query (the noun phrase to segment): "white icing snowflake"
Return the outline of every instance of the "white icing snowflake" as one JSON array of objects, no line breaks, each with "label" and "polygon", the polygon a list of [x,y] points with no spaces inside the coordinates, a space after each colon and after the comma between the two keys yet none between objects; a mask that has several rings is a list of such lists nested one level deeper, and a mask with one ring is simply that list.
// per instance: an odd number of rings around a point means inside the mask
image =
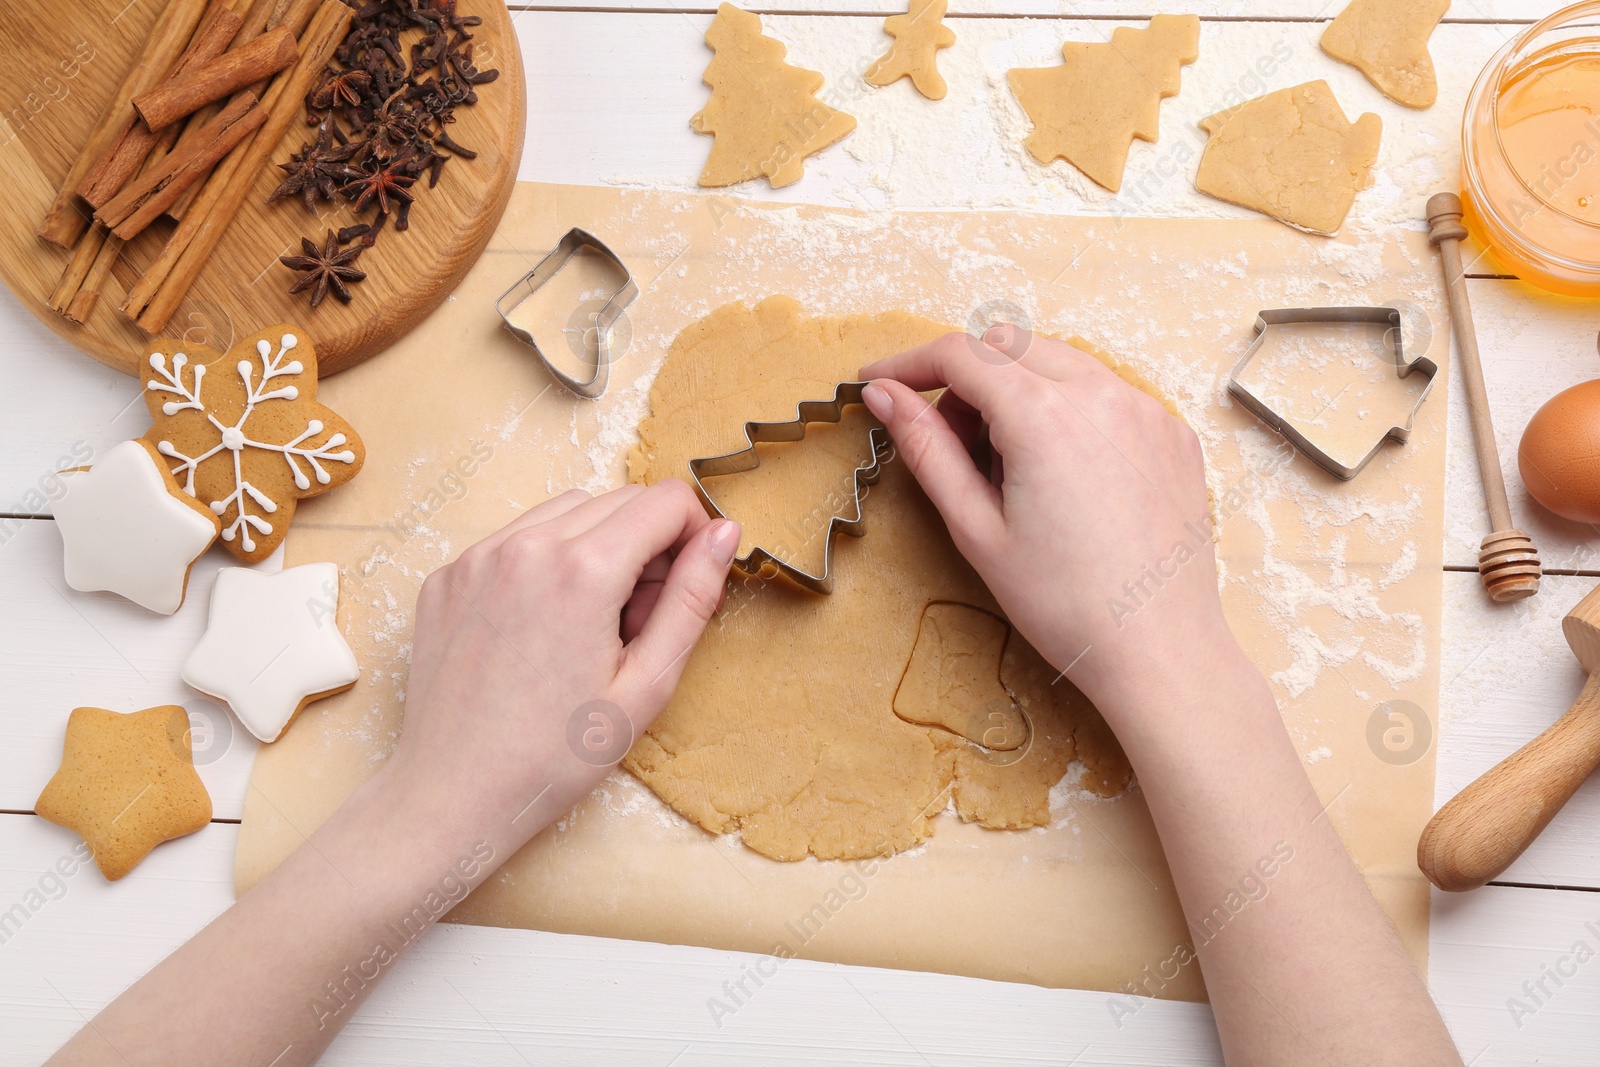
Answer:
[{"label": "white icing snowflake", "polygon": [[[255,362],[242,358],[235,364],[240,390],[237,396],[214,397],[218,384],[206,381],[207,363],[191,364],[185,352],[175,352],[169,361],[160,350],[150,353],[146,390],[171,396],[159,404],[159,413],[170,419],[190,410],[200,413],[219,436],[216,443],[195,455],[187,455],[163,435],[155,438],[159,453],[176,461],[172,472],[191,496],[197,496],[196,473],[211,458],[226,454],[232,465],[227,491],[205,502],[219,518],[233,510],[233,518],[222,525],[221,539],[231,543],[237,538],[244,553],[253,553],[258,546],[251,532],[266,537],[274,533],[274,525],[265,518],[299,497],[330,487],[335,480],[326,464],[354,464],[358,461],[345,433],[336,431],[319,443],[307,444],[325,431],[324,419],[313,417],[318,412],[332,415],[309,399],[299,404],[302,389],[294,384],[273,384],[275,379],[301,376],[307,370],[301,360],[288,358],[300,342],[294,333],[283,333],[275,344],[263,337],[254,342],[261,373],[257,381]],[[288,441],[274,442],[251,435],[251,419],[263,405],[289,403],[296,409],[295,432]],[[249,477],[253,469],[258,479],[264,471],[251,452],[280,455],[299,491],[286,500],[275,500]],[[282,534],[270,538],[275,546]],[[152,415],[158,406],[152,397]]]}]

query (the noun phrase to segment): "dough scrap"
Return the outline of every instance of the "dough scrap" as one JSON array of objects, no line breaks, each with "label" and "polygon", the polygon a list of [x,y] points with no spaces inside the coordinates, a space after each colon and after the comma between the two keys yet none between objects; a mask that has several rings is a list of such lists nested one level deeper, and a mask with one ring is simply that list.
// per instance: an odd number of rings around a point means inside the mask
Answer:
[{"label": "dough scrap", "polygon": [[[1030,730],[1028,741],[1012,751],[986,750],[939,726],[913,725],[894,714],[894,694],[917,639],[918,624],[929,603],[947,601],[999,615],[994,599],[951,542],[942,520],[901,463],[889,462],[865,500],[866,536],[837,538],[834,548],[835,592],[823,598],[778,582],[732,581],[724,606],[691,657],[672,703],[630,750],[624,765],[675,809],[713,834],[738,831],[747,847],[778,860],[862,858],[910,849],[928,837],[951,799],[960,818],[993,828],[1025,828],[1049,823],[1049,793],[1075,758],[1084,762],[1083,786],[1113,796],[1130,780],[1125,757],[1091,705],[1020,637],[1007,641],[998,672]],[[736,302],[718,309],[680,332],[652,388],[640,443],[630,455],[630,478],[644,482],[686,475],[688,459],[743,448],[745,422],[792,419],[797,401],[830,396],[837,382],[852,379],[863,362],[936,338],[947,328],[901,311],[839,318],[807,317],[793,299],[774,295],[753,308]],[[815,549],[803,518],[833,490],[872,421],[863,408],[850,407],[838,425],[813,426],[804,445],[773,445],[763,455],[764,480],[730,476],[717,487],[719,505],[744,524],[746,541],[771,547],[786,536],[798,549]],[[785,487],[772,471],[793,475]]]},{"label": "dough scrap", "polygon": [[947,11],[947,0],[910,0],[908,13],[886,17],[884,30],[895,39],[888,51],[865,72],[864,77],[869,84],[884,87],[903,77],[909,77],[919,93],[930,100],[941,100],[946,96],[947,86],[937,67],[937,52],[954,44],[957,36],[942,21]]},{"label": "dough scrap", "polygon": [[689,120],[694,131],[714,137],[710,154],[698,182],[701,187],[723,187],[766,175],[772,188],[787,186],[803,176],[803,159],[836,142],[855,129],[856,119],[823,103],[814,95],[825,83],[822,74],[785,63],[786,47],[761,32],[760,17],[722,2],[704,37],[714,54],[701,79],[713,90],[707,105]]},{"label": "dough scrap", "polygon": [[1204,119],[1199,124],[1210,136],[1201,158],[1195,184],[1200,192],[1264,213],[1296,227],[1326,235],[1336,234],[1350,210],[1356,192],[1368,185],[1370,170],[1377,157],[1382,131],[1381,118],[1369,112],[1350,124],[1327,82],[1319,80],[1270,93]]},{"label": "dough scrap", "polygon": [[1358,68],[1376,88],[1394,101],[1414,109],[1427,109],[1437,100],[1437,83],[1434,66],[1427,45],[1431,34],[1450,6],[1450,0],[1417,0],[1402,3],[1395,0],[1355,0],[1331,22],[1320,39],[1321,48],[1330,57]]},{"label": "dough scrap", "polygon": [[1014,94],[1036,129],[1023,142],[1041,165],[1062,158],[1109,191],[1118,192],[1133,138],[1154,142],[1158,139],[1160,101],[1179,93],[1182,67],[1198,58],[1199,17],[1192,15],[1155,15],[1144,29],[1117,27],[1108,43],[1064,42],[1062,66],[1012,69],[1007,75]]},{"label": "dough scrap", "polygon": [[1011,631],[1005,619],[965,604],[937,602],[929,604],[923,613],[911,658],[897,688],[892,705],[896,715],[911,723],[940,726],[994,752],[1009,752],[1020,748],[1027,738],[1027,724],[1004,688],[1001,676],[1002,657]]}]

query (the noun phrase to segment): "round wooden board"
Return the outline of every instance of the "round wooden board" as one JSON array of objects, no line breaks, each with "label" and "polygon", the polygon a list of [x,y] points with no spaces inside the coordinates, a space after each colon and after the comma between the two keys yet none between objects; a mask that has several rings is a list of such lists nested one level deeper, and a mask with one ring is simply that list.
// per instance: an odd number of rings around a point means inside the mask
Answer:
[{"label": "round wooden board", "polygon": [[[479,69],[499,68],[499,79],[478,88],[478,103],[458,108],[450,136],[479,156],[448,163],[436,188],[420,180],[408,231],[387,230],[358,263],[368,277],[351,288],[355,299],[347,306],[330,297],[313,310],[305,294],[287,294],[297,275],[278,262],[279,255],[299,251],[299,240],[358,222],[349,204],[319,204],[320,217],[313,217],[297,197],[266,205],[282,174],[276,166],[264,171],[191,291],[162,334],[219,348],[274,322],[292,322],[315,343],[322,375],[338,372],[378,353],[442,302],[484,249],[510,197],[524,141],[525,99],[521,54],[508,12],[499,0],[458,0],[460,13],[481,15],[484,23],[473,31]],[[158,252],[175,225],[165,219],[129,244],[86,324],[74,325],[46,304],[70,256],[34,234],[72,160],[113,94],[163,6],[162,0],[72,0],[42,4],[5,1],[0,3],[0,67],[11,74],[0,82],[0,185],[6,204],[0,215],[0,277],[25,306],[69,342],[109,366],[133,375],[149,338],[117,308],[129,287]],[[273,164],[283,163],[312,135],[302,121],[295,121],[274,151]]]}]

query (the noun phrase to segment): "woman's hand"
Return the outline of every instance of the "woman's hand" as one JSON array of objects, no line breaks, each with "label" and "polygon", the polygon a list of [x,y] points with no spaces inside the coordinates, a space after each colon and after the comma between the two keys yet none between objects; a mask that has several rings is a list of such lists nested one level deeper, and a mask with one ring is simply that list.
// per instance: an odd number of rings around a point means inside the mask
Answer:
[{"label": "woman's hand", "polygon": [[[866,402],[892,433],[900,455],[941,513],[959,550],[976,568],[1020,632],[1097,703],[1112,689],[1148,673],[1149,663],[1173,664],[1234,647],[1221,612],[1201,451],[1196,435],[1154,399],[1122,380],[1092,355],[1012,326],[996,326],[980,340],[959,332],[863,368],[861,376],[878,380],[865,391]],[[934,406],[917,392],[949,387]],[[1106,699],[1102,708],[1111,714],[1118,701]]]},{"label": "woman's hand", "polygon": [[671,479],[650,487],[632,485],[595,497],[577,489],[545,501],[428,577],[419,597],[404,729],[389,769],[412,789],[425,789],[443,811],[456,813],[459,833],[506,846],[502,856],[578,802],[664,708],[707,621],[718,607],[740,532],[736,522],[709,519],[691,488]]}]

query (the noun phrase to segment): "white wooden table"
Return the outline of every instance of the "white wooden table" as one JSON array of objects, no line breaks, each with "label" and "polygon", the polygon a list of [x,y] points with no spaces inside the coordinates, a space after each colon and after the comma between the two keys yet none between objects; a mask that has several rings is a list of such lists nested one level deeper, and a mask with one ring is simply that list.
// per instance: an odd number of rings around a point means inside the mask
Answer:
[{"label": "white wooden table", "polygon": [[[1484,60],[1523,25],[1559,6],[1549,0],[1458,0],[1431,43],[1442,84],[1438,105],[1408,113],[1317,50],[1317,37],[1343,0],[951,0],[958,43],[940,62],[952,86],[931,137],[927,111],[906,82],[872,93],[857,78],[885,43],[880,22],[901,0],[795,0],[765,22],[862,122],[855,137],[808,161],[806,179],[770,198],[889,208],[1017,207],[1067,213],[1245,216],[1192,190],[1193,122],[1237,99],[1319,77],[1329,79],[1349,114],[1374,110],[1386,123],[1376,186],[1358,196],[1354,213],[1370,225],[1414,225],[1429,192],[1456,185],[1461,104]],[[0,394],[0,920],[0,1062],[37,1063],[129,983],[230,903],[233,847],[254,744],[238,727],[197,756],[217,814],[207,830],[161,848],[115,887],[89,869],[57,882],[47,874],[76,838],[29,813],[57,761],[66,710],[87,703],[127,710],[167,702],[214,709],[179,682],[177,666],[199,631],[218,552],[197,567],[185,609],[163,620],[121,601],[67,591],[49,511],[50,475],[77,446],[98,453],[148,425],[133,382],[78,355],[0,295],[0,367],[11,387]],[[747,960],[733,953],[529,932],[447,926],[430,933],[337,1040],[326,1061],[339,1064],[961,1064],[1213,1064],[1221,1061],[1208,1008],[1155,1002],[1118,1027],[1103,993],[1047,990],[942,976],[794,962],[719,1030],[705,1005]],[[1480,591],[1474,553],[1486,523],[1458,385],[1451,386],[1438,802],[1554,720],[1578,692],[1583,678],[1559,633],[1559,619],[1600,575],[1594,530],[1544,515],[1520,492],[1514,444],[1531,412],[1554,392],[1600,373],[1595,347],[1600,304],[1541,297],[1514,279],[1480,274],[1470,282],[1514,512],[1541,547],[1550,576],[1532,602],[1495,608]],[[1501,883],[1462,897],[1435,896],[1429,983],[1468,1062],[1590,1064],[1600,1009],[1600,962],[1573,967],[1577,942],[1600,951],[1600,783],[1590,782]],[[712,5],[674,12],[651,0],[576,10],[556,0],[514,14],[527,71],[529,117],[523,179],[691,188],[709,145],[686,126],[707,95],[698,78],[709,56],[700,39]],[[1114,200],[1057,165],[1044,171],[1023,157],[1021,116],[1004,85],[1006,68],[1058,62],[1063,39],[1104,40],[1118,20],[1187,8],[1203,15],[1201,56],[1163,112],[1161,144],[1134,144],[1123,198]],[[1177,178],[1155,178],[1177,161]]]}]

